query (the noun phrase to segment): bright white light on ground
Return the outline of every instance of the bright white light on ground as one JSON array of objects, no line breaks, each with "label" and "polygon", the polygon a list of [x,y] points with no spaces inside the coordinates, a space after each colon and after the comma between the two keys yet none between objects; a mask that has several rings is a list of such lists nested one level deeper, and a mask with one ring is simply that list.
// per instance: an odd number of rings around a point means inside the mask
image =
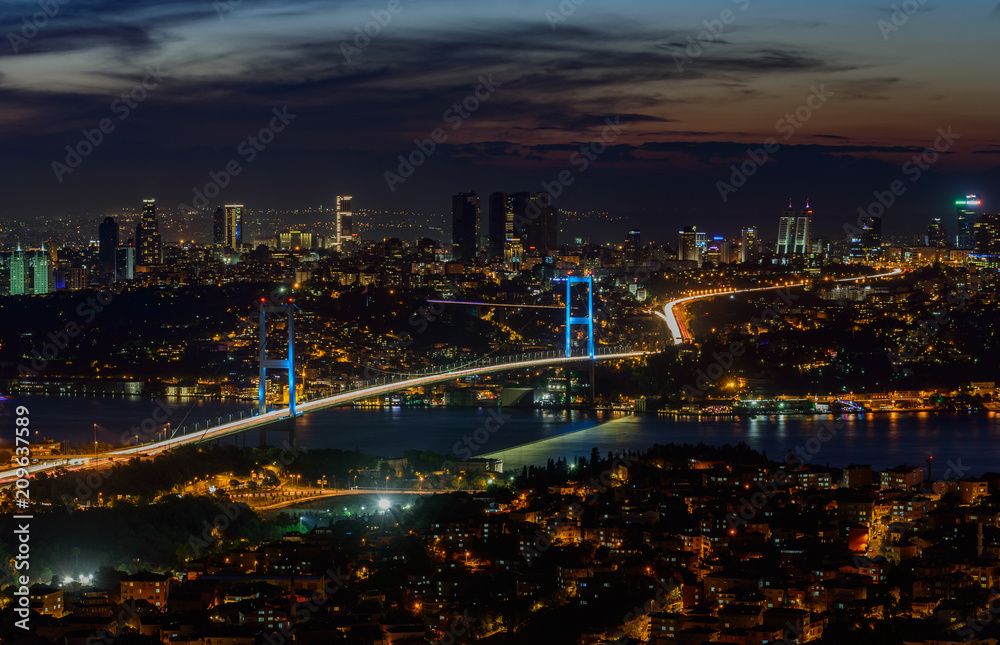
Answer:
[{"label": "bright white light on ground", "polygon": [[390,507],[390,501],[387,499],[381,499],[383,500],[379,500],[378,505],[380,509],[384,510],[388,510]]}]

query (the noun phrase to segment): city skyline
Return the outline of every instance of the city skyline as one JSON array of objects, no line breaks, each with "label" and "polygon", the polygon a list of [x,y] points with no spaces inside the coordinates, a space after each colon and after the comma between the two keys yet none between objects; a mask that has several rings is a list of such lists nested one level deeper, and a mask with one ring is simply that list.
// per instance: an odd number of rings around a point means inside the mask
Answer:
[{"label": "city skyline", "polygon": [[[557,197],[559,207],[611,209],[650,231],[666,218],[674,229],[686,219],[714,219],[736,229],[770,212],[774,198],[792,186],[831,213],[850,214],[900,178],[908,185],[885,218],[887,230],[920,231],[952,194],[988,193],[998,180],[998,137],[977,106],[995,103],[988,62],[976,55],[996,30],[990,7],[970,1],[898,15],[877,4],[817,10],[786,1],[765,5],[739,0],[712,7],[686,1],[667,10],[637,0],[609,8],[524,2],[514,7],[468,7],[456,14],[446,3],[401,4],[397,14],[355,3],[333,6],[222,0],[214,6],[188,3],[111,5],[101,2],[63,4],[29,39],[20,33],[38,6],[16,1],[0,22],[10,36],[3,54],[6,115],[3,131],[6,202],[0,215],[9,220],[27,212],[59,214],[82,208],[98,210],[148,194],[159,194],[162,207],[196,203],[198,194],[275,208],[278,198],[296,208],[331,201],[330,176],[372,208],[446,212],[446,196],[465,186],[487,195],[495,190],[541,190],[567,169],[576,181]],[[942,39],[960,27],[964,36],[940,55]],[[113,28],[90,12],[94,6],[116,21]],[[769,162],[755,166],[770,139]],[[281,59],[265,62],[269,49],[283,52]],[[374,37],[353,39],[367,27]]]}]

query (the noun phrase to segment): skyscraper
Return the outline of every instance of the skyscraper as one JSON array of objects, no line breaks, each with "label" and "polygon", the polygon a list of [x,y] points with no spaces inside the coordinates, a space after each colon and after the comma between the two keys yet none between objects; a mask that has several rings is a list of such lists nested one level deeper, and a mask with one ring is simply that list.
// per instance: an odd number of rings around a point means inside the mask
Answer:
[{"label": "skyscraper", "polygon": [[974,225],[981,211],[979,209],[981,202],[976,195],[972,194],[956,201],[957,211],[956,248],[961,249],[973,249],[975,244],[974,233]]},{"label": "skyscraper", "polygon": [[[527,233],[526,238],[528,249],[532,249],[540,254],[546,255],[558,248],[558,209],[553,206],[539,206],[540,210],[539,215],[530,221],[526,228]],[[541,194],[538,194],[536,203],[541,200]]]},{"label": "skyscraper", "polygon": [[117,251],[119,244],[119,227],[116,221],[112,217],[107,217],[99,226],[99,252],[98,256],[100,276],[104,276],[111,275],[113,280],[117,272]]},{"label": "skyscraper", "polygon": [[34,295],[42,295],[54,292],[54,269],[51,256],[45,249],[43,245],[40,251],[36,253],[33,259],[33,279],[34,277],[33,292]]},{"label": "skyscraper", "polygon": [[790,201],[789,209],[784,212],[779,221],[779,226],[777,239],[776,252],[777,256],[785,256],[791,254],[794,245],[795,233],[795,217]]},{"label": "skyscraper", "polygon": [[213,243],[216,248],[224,248],[226,239],[226,227],[225,210],[222,206],[218,206],[215,211],[213,221]]},{"label": "skyscraper", "polygon": [[494,192],[489,197],[489,220],[488,224],[489,232],[489,243],[490,257],[503,257],[506,243],[520,237],[515,233],[514,218],[514,196],[503,192]]},{"label": "skyscraper", "polygon": [[975,255],[984,261],[990,264],[1000,263],[1000,215],[981,214],[977,219],[974,225]]},{"label": "skyscraper", "polygon": [[809,255],[812,251],[812,211],[807,200],[806,208],[796,217],[790,201],[789,207],[780,218],[776,251],[776,255]]},{"label": "skyscraper", "polygon": [[805,210],[801,211],[796,221],[795,239],[793,249],[793,253],[797,255],[808,255],[812,253],[812,211],[807,200]]},{"label": "skyscraper", "polygon": [[216,208],[213,231],[214,245],[229,252],[241,250],[242,242],[242,214],[243,204],[229,204]]},{"label": "skyscraper", "polygon": [[927,246],[943,248],[947,245],[947,230],[940,218],[933,218],[927,228],[924,241]]},{"label": "skyscraper", "polygon": [[860,242],[864,256],[868,258],[873,258],[881,255],[882,239],[882,217],[868,216],[862,220],[862,232]]},{"label": "skyscraper", "polygon": [[756,227],[752,226],[748,227],[743,227],[742,232],[740,254],[740,261],[743,263],[757,263],[759,259],[758,234]]},{"label": "skyscraper", "polygon": [[14,296],[19,295],[27,295],[28,283],[28,268],[26,258],[19,243],[16,250],[13,254],[10,261],[10,295]]},{"label": "skyscraper", "polygon": [[641,232],[638,230],[630,230],[626,239],[624,247],[624,258],[626,262],[634,265],[639,265],[642,261],[642,255]]},{"label": "skyscraper", "polygon": [[697,245],[697,231],[695,226],[688,226],[679,232],[678,260],[697,261],[700,267],[701,261],[701,255],[699,247]]},{"label": "skyscraper", "polygon": [[150,265],[162,263],[162,245],[157,223],[155,199],[143,199],[143,210],[136,231],[137,263],[143,265]]},{"label": "skyscraper", "polygon": [[352,206],[353,200],[351,195],[338,195],[336,198],[336,227],[334,244],[334,248],[342,253],[350,251],[350,242],[352,242],[353,230],[353,211]]},{"label": "skyscraper", "polygon": [[476,254],[476,242],[477,224],[480,211],[480,200],[478,195],[474,192],[455,194],[452,199],[452,242],[453,248],[452,255],[455,260],[472,261]]}]

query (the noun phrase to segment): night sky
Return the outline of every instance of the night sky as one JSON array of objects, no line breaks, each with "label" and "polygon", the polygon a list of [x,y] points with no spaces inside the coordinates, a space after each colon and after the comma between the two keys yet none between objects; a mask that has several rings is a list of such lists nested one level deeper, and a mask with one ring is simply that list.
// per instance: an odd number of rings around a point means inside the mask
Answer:
[{"label": "night sky", "polygon": [[[978,192],[986,210],[996,212],[1000,134],[997,118],[1000,18],[994,1],[896,2],[859,1],[695,0],[505,0],[501,2],[442,0],[291,1],[35,0],[4,0],[0,49],[0,216],[93,214],[152,196],[166,209],[186,203],[229,163],[240,171],[211,202],[237,201],[256,208],[329,205],[337,193],[353,193],[356,207],[446,213],[454,191],[537,190],[563,173],[573,179],[555,201],[567,210],[609,210],[649,233],[671,234],[686,223],[731,236],[744,224],[759,224],[769,236],[790,196],[798,209],[810,197],[819,235],[833,235],[897,179],[907,188],[883,216],[887,234],[922,231],[931,215],[954,217],[954,198]],[[385,175],[438,129],[441,142],[410,177],[390,190]],[[960,136],[918,178],[903,165],[949,129]],[[53,170],[103,119],[108,133],[71,173]],[[717,182],[730,180],[730,165],[746,161],[755,173],[723,202]],[[772,137],[780,147],[761,168],[746,153]],[[283,127],[261,151],[245,141],[273,123]],[[286,125],[274,119],[275,109],[295,116]],[[617,134],[605,122],[616,118],[625,127]],[[590,147],[593,161],[577,154],[582,146]],[[781,120],[798,109],[804,121]],[[354,39],[367,28],[371,40]]]}]

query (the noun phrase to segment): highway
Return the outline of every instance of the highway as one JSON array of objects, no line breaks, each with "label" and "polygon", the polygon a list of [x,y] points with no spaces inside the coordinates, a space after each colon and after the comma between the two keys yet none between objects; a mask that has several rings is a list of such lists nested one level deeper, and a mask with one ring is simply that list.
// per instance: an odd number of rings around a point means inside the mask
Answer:
[{"label": "highway", "polygon": [[[652,312],[665,321],[672,335],[675,344],[687,343],[691,341],[691,336],[683,320],[682,310],[684,305],[695,300],[720,296],[799,287],[809,284],[812,280],[795,283],[788,283],[756,288],[712,291],[679,298],[666,303],[663,308],[664,312]],[[903,270],[897,268],[890,272],[860,277],[839,279],[834,282],[850,282],[895,276],[901,274]]]}]

